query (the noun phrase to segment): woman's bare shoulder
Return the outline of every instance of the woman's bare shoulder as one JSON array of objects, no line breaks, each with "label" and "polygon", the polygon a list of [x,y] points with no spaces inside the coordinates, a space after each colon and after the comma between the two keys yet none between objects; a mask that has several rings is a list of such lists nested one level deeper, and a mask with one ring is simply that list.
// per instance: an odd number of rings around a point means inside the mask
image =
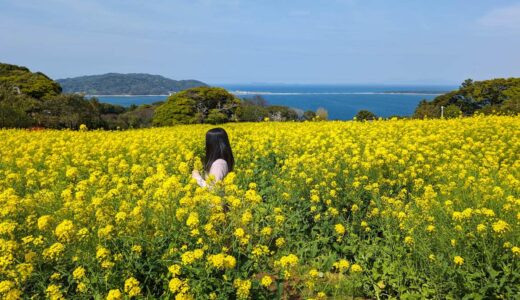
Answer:
[{"label": "woman's bare shoulder", "polygon": [[224,163],[227,167],[227,163],[226,160],[222,159],[221,160],[220,158],[216,160],[212,163],[215,164],[220,165],[224,165]]}]

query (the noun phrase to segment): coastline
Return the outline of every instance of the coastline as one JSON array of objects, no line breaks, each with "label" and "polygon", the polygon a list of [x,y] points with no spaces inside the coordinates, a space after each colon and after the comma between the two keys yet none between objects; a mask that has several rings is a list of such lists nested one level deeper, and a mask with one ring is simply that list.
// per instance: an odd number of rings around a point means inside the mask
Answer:
[{"label": "coastline", "polygon": [[417,92],[413,91],[407,92],[403,91],[403,92],[347,92],[277,92],[255,91],[244,91],[237,90],[233,91],[228,91],[231,93],[237,95],[441,95],[446,92]]},{"label": "coastline", "polygon": [[[441,95],[447,92],[416,92],[412,91],[408,92],[405,91],[401,92],[343,92],[275,92],[253,91],[244,91],[236,90],[234,91],[228,91],[232,94],[237,95]],[[127,94],[109,95],[97,95],[85,94],[86,97],[167,97],[171,95],[131,95]]]}]

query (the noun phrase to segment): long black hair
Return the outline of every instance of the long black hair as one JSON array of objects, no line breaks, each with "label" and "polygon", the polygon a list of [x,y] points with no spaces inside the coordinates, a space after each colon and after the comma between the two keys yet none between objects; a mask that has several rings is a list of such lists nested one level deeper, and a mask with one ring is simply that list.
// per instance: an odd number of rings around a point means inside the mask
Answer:
[{"label": "long black hair", "polygon": [[233,170],[234,163],[234,159],[231,148],[228,136],[226,132],[223,128],[213,128],[206,133],[206,154],[204,164],[204,170],[209,173],[211,166],[215,160],[220,159],[224,159],[227,163],[229,173]]}]

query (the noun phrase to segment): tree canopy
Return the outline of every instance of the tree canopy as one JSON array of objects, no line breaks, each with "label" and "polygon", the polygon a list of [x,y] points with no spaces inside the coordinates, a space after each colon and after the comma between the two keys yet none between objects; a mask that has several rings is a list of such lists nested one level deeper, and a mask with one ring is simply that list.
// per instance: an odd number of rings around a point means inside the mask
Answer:
[{"label": "tree canopy", "polygon": [[209,123],[221,123],[236,119],[235,112],[240,103],[240,100],[222,88],[210,87],[198,87],[196,88],[188,89],[172,95],[168,98],[167,102],[157,108],[153,120],[153,125],[158,126],[166,126],[178,124]]},{"label": "tree canopy", "polygon": [[441,106],[448,108],[448,115],[451,117],[461,114],[467,116],[471,115],[478,111],[485,113],[491,113],[516,114],[520,113],[520,78],[499,78],[497,79],[478,81],[474,81],[470,79],[465,80],[461,85],[459,89],[439,96],[431,101],[422,100],[416,109],[414,116],[420,118],[427,117],[438,118],[441,114]]},{"label": "tree canopy", "polygon": [[359,121],[372,120],[376,120],[377,118],[377,117],[373,112],[366,110],[361,110],[356,114],[355,119]]}]

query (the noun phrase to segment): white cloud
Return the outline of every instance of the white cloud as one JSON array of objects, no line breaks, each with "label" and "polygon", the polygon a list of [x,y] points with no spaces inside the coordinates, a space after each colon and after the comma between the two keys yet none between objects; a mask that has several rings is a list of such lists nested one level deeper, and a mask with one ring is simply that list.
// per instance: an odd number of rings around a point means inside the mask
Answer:
[{"label": "white cloud", "polygon": [[487,28],[506,29],[520,29],[520,4],[516,4],[510,6],[498,8],[490,11],[490,12],[478,19],[477,23]]}]

